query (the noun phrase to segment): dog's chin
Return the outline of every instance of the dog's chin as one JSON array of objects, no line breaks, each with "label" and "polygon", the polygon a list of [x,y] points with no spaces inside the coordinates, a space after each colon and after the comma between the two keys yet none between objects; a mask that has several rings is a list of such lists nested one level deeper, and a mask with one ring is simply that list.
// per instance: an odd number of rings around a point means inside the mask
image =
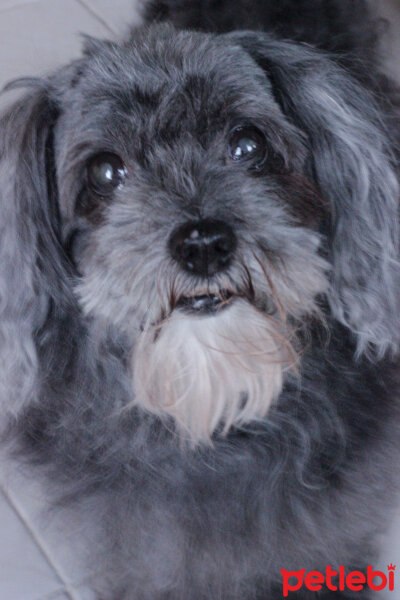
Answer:
[{"label": "dog's chin", "polygon": [[271,405],[281,391],[284,370],[291,364],[290,350],[277,320],[260,312],[246,300],[222,294],[218,296],[204,295],[181,298],[169,318],[157,326],[144,331],[137,341],[133,355],[134,403],[161,417],[173,417],[179,436],[193,445],[210,441],[213,433],[225,434],[232,428],[265,417]]}]

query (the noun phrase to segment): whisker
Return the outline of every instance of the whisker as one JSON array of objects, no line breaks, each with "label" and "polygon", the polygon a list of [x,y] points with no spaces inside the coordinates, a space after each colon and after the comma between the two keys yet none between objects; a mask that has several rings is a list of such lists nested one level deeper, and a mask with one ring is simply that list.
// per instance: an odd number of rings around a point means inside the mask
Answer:
[{"label": "whisker", "polygon": [[275,287],[270,276],[269,275],[262,261],[255,252],[252,252],[254,258],[259,265],[264,276],[267,282],[271,292],[271,295],[277,307],[283,321],[286,322],[287,318],[287,314],[280,300]]}]

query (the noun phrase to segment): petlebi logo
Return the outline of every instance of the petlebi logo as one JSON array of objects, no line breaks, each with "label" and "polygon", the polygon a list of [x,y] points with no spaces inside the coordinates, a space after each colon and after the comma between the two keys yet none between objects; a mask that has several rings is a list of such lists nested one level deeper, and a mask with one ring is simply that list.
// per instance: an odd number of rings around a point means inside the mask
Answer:
[{"label": "petlebi logo", "polygon": [[307,574],[305,568],[298,571],[289,571],[281,569],[283,589],[283,596],[287,597],[290,591],[297,591],[303,588],[303,587],[311,591],[320,591],[324,585],[330,591],[361,591],[368,588],[374,591],[379,591],[386,589],[393,592],[395,584],[394,579],[396,565],[391,564],[387,566],[388,573],[380,571],[374,571],[372,566],[368,566],[366,574],[360,571],[356,571],[346,572],[345,566],[340,566],[338,571],[329,566],[326,567],[325,573],[317,571],[310,571]]}]

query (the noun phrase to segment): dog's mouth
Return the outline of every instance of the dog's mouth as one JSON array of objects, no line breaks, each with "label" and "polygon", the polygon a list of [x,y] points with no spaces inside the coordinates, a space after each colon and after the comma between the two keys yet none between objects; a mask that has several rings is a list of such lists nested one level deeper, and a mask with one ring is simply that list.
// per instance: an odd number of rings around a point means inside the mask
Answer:
[{"label": "dog's mouth", "polygon": [[230,305],[233,299],[233,294],[223,289],[218,295],[214,294],[203,294],[191,296],[181,296],[175,306],[185,311],[185,312],[203,315],[207,315],[216,313]]}]

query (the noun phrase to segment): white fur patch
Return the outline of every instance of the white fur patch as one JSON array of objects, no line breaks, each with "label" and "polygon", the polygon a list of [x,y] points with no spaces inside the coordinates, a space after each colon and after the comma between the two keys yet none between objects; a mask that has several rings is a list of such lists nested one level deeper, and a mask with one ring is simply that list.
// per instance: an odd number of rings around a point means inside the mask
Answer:
[{"label": "white fur patch", "polygon": [[133,358],[134,403],[154,413],[173,417],[182,436],[192,443],[207,441],[218,426],[222,426],[225,433],[233,425],[239,425],[265,416],[271,404],[281,391],[284,370],[293,362],[288,344],[284,339],[278,323],[275,319],[262,314],[244,300],[236,299],[231,305],[215,315],[195,316],[176,309],[165,323],[161,324],[157,334],[153,327],[141,334],[135,347]]}]

